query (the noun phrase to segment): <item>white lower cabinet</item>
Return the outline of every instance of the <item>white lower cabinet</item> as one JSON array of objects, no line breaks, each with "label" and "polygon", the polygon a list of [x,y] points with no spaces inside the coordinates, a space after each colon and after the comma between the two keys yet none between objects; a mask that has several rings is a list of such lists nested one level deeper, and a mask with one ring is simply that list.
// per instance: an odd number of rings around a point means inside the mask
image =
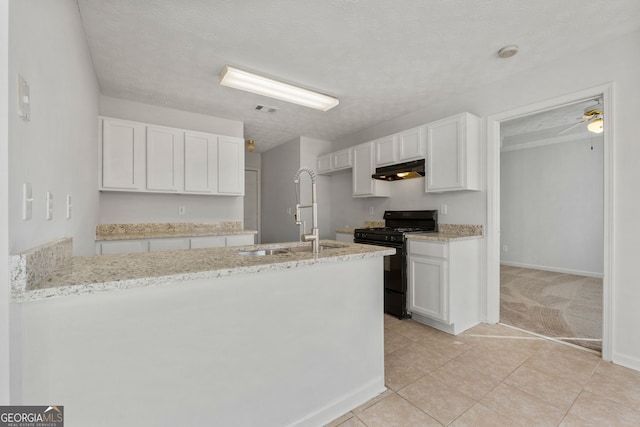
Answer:
[{"label": "white lower cabinet", "polygon": [[172,250],[189,249],[189,243],[190,243],[188,238],[164,238],[160,239],[149,239],[149,252],[162,251]]},{"label": "white lower cabinet", "polygon": [[102,255],[109,254],[132,253],[145,252],[149,251],[149,240],[114,240],[112,241],[108,241],[96,242],[96,254]]},{"label": "white lower cabinet", "polygon": [[110,254],[163,251],[187,249],[194,249],[249,245],[254,244],[255,238],[253,234],[235,234],[230,235],[192,237],[159,238],[153,239],[140,239],[122,240],[100,241],[96,242],[96,254]]},{"label": "white lower cabinet", "polygon": [[437,242],[409,239],[408,248],[408,288],[407,309],[412,315],[413,319],[448,333],[456,335],[480,323],[479,290],[480,278],[479,239],[461,240],[452,240],[448,242]]},{"label": "white lower cabinet", "polygon": [[226,236],[226,246],[235,246],[250,245],[255,244],[255,235],[251,234],[243,234],[241,235],[230,235]]}]

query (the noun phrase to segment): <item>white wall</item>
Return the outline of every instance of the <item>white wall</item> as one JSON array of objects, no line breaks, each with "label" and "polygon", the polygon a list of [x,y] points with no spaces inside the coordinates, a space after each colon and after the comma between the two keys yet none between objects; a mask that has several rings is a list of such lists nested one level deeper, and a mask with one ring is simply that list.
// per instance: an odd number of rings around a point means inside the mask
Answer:
[{"label": "white wall", "polygon": [[[317,175],[316,180],[318,212],[318,226],[321,239],[335,239],[335,234],[334,230],[331,226],[331,198],[330,185],[331,181],[329,176]],[[330,151],[331,149],[331,142],[301,136],[300,141],[301,146],[300,153],[300,167],[307,167],[317,173],[317,157]],[[301,200],[303,204],[311,204],[311,183],[307,179],[309,174],[303,174],[301,177],[301,188],[302,198]],[[312,218],[311,213],[311,209],[304,209],[303,216],[306,222],[307,233],[311,233]]]},{"label": "white wall", "polygon": [[[10,282],[8,269],[9,243],[8,235],[9,231],[9,156],[8,143],[9,139],[8,120],[8,102],[0,102],[0,260],[4,260],[0,264],[0,405],[9,405],[10,364],[9,339],[10,334],[9,311]],[[0,100],[8,99],[9,90],[8,69],[9,47],[9,11],[8,2],[0,2]]]},{"label": "white wall", "polygon": [[[262,186],[261,227],[263,243],[290,241],[298,241],[302,232],[302,226],[295,225],[296,188],[294,182],[294,177],[297,170],[302,167],[307,167],[317,172],[317,156],[330,151],[331,142],[301,136],[262,153]],[[318,226],[321,239],[335,239],[335,233],[330,222],[331,208],[331,182],[330,177],[318,175],[316,179],[318,206]],[[311,205],[311,180],[309,174],[303,172],[300,177],[300,205]],[[306,232],[311,234],[312,222],[311,209],[301,209],[301,218],[306,224]],[[286,210],[291,208],[291,214]]]},{"label": "white wall", "polygon": [[501,261],[508,264],[587,275],[601,276],[603,271],[604,217],[603,195],[604,153],[602,136],[501,153],[501,247],[506,245],[509,250],[501,252]]},{"label": "white wall", "polygon": [[[115,223],[178,222],[200,221],[205,222],[228,221],[243,221],[243,197],[164,194],[147,194],[116,192],[100,192],[100,223],[106,224]],[[145,104],[106,96],[100,96],[100,115],[154,124],[236,137],[243,137],[243,122]],[[178,206],[186,206],[186,215],[178,215]]]},{"label": "white wall", "polygon": [[100,114],[105,116],[166,126],[192,130],[242,138],[244,134],[244,126],[242,121],[231,120],[208,115],[195,113],[147,104],[101,95],[100,100]]},{"label": "white wall", "polygon": [[[613,109],[614,139],[614,192],[613,196],[615,232],[613,238],[613,251],[612,304],[613,320],[612,353],[613,361],[640,370],[640,345],[634,325],[640,324],[640,311],[636,309],[640,298],[640,270],[636,267],[638,254],[637,243],[640,239],[640,199],[637,195],[640,170],[637,166],[640,155],[638,140],[637,119],[640,115],[640,84],[637,77],[640,73],[640,56],[628,53],[640,51],[640,32],[635,32],[603,46],[585,46],[585,50],[494,84],[444,99],[432,99],[429,107],[337,140],[332,149],[344,148],[433,120],[465,111],[484,117],[597,86],[610,82],[614,83]],[[485,191],[452,196],[444,195],[432,200],[429,196],[414,193],[415,198],[423,201],[425,206],[437,205],[441,200],[448,200],[451,216],[442,218],[442,222],[466,222],[486,225],[486,196]],[[348,208],[339,203],[349,203],[347,198],[333,200],[334,214],[350,208],[361,209],[363,202],[352,200]],[[524,48],[521,54],[511,59],[517,61],[526,60]],[[344,186],[344,181],[340,178],[332,180],[332,189],[339,182]],[[345,220],[338,217],[332,222],[341,227]],[[393,203],[399,196],[396,188],[389,203]],[[483,161],[481,174],[486,176],[486,165]],[[486,158],[485,142],[481,158]],[[593,52],[599,52],[595,58]]]},{"label": "white wall", "polygon": [[[9,93],[9,126],[10,234],[10,253],[16,253],[61,237],[72,237],[74,241],[74,253],[78,255],[94,253],[95,227],[98,221],[97,160],[97,125],[99,90],[77,5],[74,0],[46,1],[24,1],[10,0],[9,5],[10,20]],[[31,105],[31,121],[25,122],[17,116],[17,74],[23,75],[30,85]],[[22,221],[22,183],[31,183],[33,191],[33,220]],[[54,210],[52,221],[45,218],[45,197],[47,190],[53,194]],[[66,219],[66,195],[72,196],[73,210],[71,219]]]},{"label": "white wall", "polygon": [[[296,138],[263,153],[262,154],[261,216],[261,235],[263,243],[294,241],[299,240],[299,230],[294,218],[296,198],[293,178],[300,165],[300,138]],[[287,214],[287,209],[291,209],[291,214]]]}]

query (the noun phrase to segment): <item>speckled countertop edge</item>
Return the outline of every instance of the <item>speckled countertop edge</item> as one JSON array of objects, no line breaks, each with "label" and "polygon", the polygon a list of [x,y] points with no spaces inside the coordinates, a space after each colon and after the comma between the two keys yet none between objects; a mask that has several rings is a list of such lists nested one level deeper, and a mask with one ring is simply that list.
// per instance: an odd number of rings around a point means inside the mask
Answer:
[{"label": "speckled countertop edge", "polygon": [[[428,240],[445,242],[455,240],[459,240],[478,239],[483,238],[483,225],[453,224],[440,224],[439,226],[439,232],[435,233],[413,234],[407,234],[407,238],[419,240]],[[337,228],[335,233],[346,233],[353,234],[356,230],[353,228]],[[375,227],[380,227],[384,226],[384,222],[380,224],[379,222],[367,221],[364,228]]]},{"label": "speckled countertop edge", "polygon": [[289,252],[285,254],[264,256],[249,256],[238,254],[239,250],[265,249],[302,246],[306,244],[296,242],[226,248],[197,249],[146,253],[103,255],[97,256],[75,257],[59,268],[43,281],[26,289],[12,289],[12,302],[25,302],[53,298],[158,285],[188,280],[211,279],[235,275],[284,270],[322,263],[331,263],[391,255],[396,249],[331,241],[321,242],[338,247],[325,250],[317,255],[307,252]]},{"label": "speckled countertop edge", "polygon": [[257,230],[248,230],[242,228],[242,223],[238,221],[223,221],[221,222],[210,222],[206,223],[198,222],[172,223],[149,223],[127,224],[101,224],[96,227],[96,241],[127,240],[162,238],[197,237],[248,234],[257,234]]},{"label": "speckled countertop edge", "polygon": [[482,239],[484,237],[481,235],[465,235],[458,233],[417,233],[413,234],[407,235],[407,239],[412,240],[422,240],[442,242],[446,242],[462,240]]}]

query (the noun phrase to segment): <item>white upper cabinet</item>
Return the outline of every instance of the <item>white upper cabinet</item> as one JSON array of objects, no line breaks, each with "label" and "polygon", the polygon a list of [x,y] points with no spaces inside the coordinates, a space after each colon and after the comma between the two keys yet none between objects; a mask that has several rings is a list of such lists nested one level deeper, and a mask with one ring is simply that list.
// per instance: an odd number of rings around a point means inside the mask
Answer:
[{"label": "white upper cabinet", "polygon": [[218,137],[218,193],[229,195],[244,195],[244,140],[239,138],[225,137]]},{"label": "white upper cabinet", "polygon": [[439,192],[461,190],[479,190],[479,118],[468,113],[463,113],[427,125],[427,161],[426,168],[427,177],[425,187],[426,192]]},{"label": "white upper cabinet", "polygon": [[207,193],[212,194],[217,192],[217,166],[218,162],[217,145],[217,136],[198,132],[185,132],[184,156],[185,160],[184,177],[184,191],[190,193]]},{"label": "white upper cabinet", "polygon": [[398,133],[375,141],[376,149],[376,165],[377,167],[390,165],[425,158],[426,150],[426,126],[421,126]]},{"label": "white upper cabinet", "polygon": [[426,154],[427,126],[421,126],[397,134],[397,154],[399,162],[405,162],[425,158]]},{"label": "white upper cabinet", "polygon": [[148,126],[146,137],[146,190],[166,192],[177,192],[181,190],[183,185],[183,167],[184,163],[183,150],[183,144],[184,132],[178,129],[153,126]]},{"label": "white upper cabinet", "polygon": [[244,139],[114,119],[102,118],[101,123],[102,129],[100,142],[101,190],[122,191],[132,191],[240,196],[244,194]]},{"label": "white upper cabinet", "polygon": [[353,197],[390,197],[390,189],[389,182],[385,181],[377,180],[372,179],[372,175],[375,171],[375,151],[374,142],[369,142],[353,147]]},{"label": "white upper cabinet", "polygon": [[101,170],[100,189],[126,191],[135,191],[144,190],[145,186],[145,137],[146,129],[144,124],[120,120],[103,119],[101,123],[100,142],[99,154],[101,158]]},{"label": "white upper cabinet", "polygon": [[317,169],[319,174],[330,174],[352,168],[352,160],[353,156],[352,149],[348,148],[323,155],[318,157]]},{"label": "white upper cabinet", "polygon": [[398,162],[397,149],[397,139],[395,135],[394,135],[383,138],[374,141],[375,147],[375,162],[376,166],[390,165]]}]

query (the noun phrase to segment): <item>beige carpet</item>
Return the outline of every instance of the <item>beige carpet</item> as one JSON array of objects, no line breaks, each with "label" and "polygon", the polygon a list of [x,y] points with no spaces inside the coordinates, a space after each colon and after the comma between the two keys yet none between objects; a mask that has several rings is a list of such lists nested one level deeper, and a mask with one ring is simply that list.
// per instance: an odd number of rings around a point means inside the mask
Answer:
[{"label": "beige carpet", "polygon": [[602,279],[538,270],[506,266],[501,266],[501,322],[505,324],[595,350],[601,352],[602,324]]}]

